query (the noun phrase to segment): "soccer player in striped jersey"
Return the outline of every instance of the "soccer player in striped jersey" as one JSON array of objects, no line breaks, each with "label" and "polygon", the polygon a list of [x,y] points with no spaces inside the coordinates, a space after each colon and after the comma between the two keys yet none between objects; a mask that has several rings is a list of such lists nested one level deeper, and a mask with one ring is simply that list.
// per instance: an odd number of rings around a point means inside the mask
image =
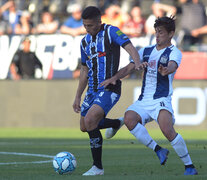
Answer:
[{"label": "soccer player in striped jersey", "polygon": [[[160,160],[161,165],[165,165],[169,151],[159,146],[150,136],[145,126],[145,124],[153,120],[157,122],[163,134],[170,142],[175,151],[185,165],[185,170],[184,175],[194,175],[198,174],[193,164],[184,140],[181,135],[176,132],[173,126],[175,121],[171,102],[171,98],[173,90],[172,85],[174,75],[181,62],[182,52],[170,43],[175,31],[175,22],[174,17],[162,17],[157,19],[156,20],[154,26],[156,33],[156,44],[151,46],[146,47],[139,50],[140,61],[146,66],[147,66],[144,71],[141,94],[136,102],[127,108],[124,117],[124,123],[132,134],[142,143],[156,152],[157,155]],[[114,82],[130,73],[130,69],[133,69],[133,65],[130,64],[119,71],[116,75],[102,83],[103,86],[108,86],[108,84],[113,84]],[[116,133],[110,132],[114,129],[107,129],[106,133],[112,134],[110,138]]]},{"label": "soccer player in striped jersey", "polygon": [[[120,98],[121,90],[121,81],[117,79],[116,83],[105,86],[100,86],[101,83],[107,79],[113,77],[117,72],[119,67],[120,53],[120,47],[124,48],[129,54],[133,58],[135,66],[133,65],[135,69],[141,68],[138,52],[129,39],[125,34],[121,32],[119,28],[111,25],[101,23],[101,12],[97,7],[89,6],[82,13],[83,24],[87,32],[86,36],[81,40],[81,69],[79,83],[73,105],[74,111],[78,113],[81,112],[80,125],[80,130],[89,134],[91,150],[93,159],[93,167],[83,174],[84,176],[97,175],[104,175],[104,170],[102,164],[102,145],[103,141],[100,129],[111,127],[118,129],[124,122],[117,119],[113,120],[106,118],[107,114]],[[81,97],[87,85],[88,87],[85,97],[81,106],[80,107]]]}]

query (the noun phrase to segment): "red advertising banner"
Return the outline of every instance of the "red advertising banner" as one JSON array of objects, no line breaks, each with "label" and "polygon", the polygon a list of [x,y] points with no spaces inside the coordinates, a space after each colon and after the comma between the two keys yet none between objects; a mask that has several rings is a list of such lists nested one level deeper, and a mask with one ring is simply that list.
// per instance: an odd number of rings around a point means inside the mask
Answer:
[{"label": "red advertising banner", "polygon": [[207,79],[207,53],[201,52],[183,52],[183,56],[180,67],[178,69],[175,75],[175,79],[186,80],[205,79]]}]

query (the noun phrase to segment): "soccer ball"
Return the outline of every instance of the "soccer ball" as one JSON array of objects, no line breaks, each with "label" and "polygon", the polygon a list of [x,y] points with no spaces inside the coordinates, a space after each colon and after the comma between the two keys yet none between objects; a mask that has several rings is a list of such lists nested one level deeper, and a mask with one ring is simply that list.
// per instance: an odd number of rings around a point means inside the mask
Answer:
[{"label": "soccer ball", "polygon": [[58,153],[55,157],[54,155],[53,161],[53,165],[54,169],[57,173],[62,175],[63,174],[68,174],[72,173],[75,169],[77,165],[77,163],[74,155],[69,152],[62,152]]}]

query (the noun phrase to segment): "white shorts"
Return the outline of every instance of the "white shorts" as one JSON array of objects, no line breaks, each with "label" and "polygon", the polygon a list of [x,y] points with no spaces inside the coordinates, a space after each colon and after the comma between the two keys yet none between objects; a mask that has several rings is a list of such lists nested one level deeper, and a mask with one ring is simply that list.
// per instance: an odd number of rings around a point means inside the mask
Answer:
[{"label": "white shorts", "polygon": [[174,114],[172,107],[171,100],[170,100],[166,98],[159,98],[161,99],[151,100],[149,105],[149,101],[147,102],[140,101],[138,100],[127,108],[126,112],[130,110],[131,111],[133,111],[140,115],[142,121],[142,125],[146,125],[145,124],[154,120],[158,123],[158,118],[160,110],[164,109],[168,111],[172,114],[173,123],[173,125],[175,121]]}]

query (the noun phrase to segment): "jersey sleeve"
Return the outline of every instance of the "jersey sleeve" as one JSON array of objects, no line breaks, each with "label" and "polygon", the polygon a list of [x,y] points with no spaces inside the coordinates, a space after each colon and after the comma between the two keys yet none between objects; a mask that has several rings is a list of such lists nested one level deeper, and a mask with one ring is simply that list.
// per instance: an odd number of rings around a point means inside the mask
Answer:
[{"label": "jersey sleeve", "polygon": [[82,45],[82,42],[80,46],[81,54],[81,64],[86,66],[86,61],[89,59],[85,52]]},{"label": "jersey sleeve", "polygon": [[178,49],[176,48],[175,47],[170,55],[169,60],[171,61],[175,61],[177,64],[179,68],[180,62],[181,64],[182,55],[181,51]]},{"label": "jersey sleeve", "polygon": [[109,28],[109,34],[112,41],[112,42],[116,42],[114,43],[118,44],[123,47],[129,43],[131,43],[131,42],[127,35],[124,34],[118,27],[112,26]]}]

